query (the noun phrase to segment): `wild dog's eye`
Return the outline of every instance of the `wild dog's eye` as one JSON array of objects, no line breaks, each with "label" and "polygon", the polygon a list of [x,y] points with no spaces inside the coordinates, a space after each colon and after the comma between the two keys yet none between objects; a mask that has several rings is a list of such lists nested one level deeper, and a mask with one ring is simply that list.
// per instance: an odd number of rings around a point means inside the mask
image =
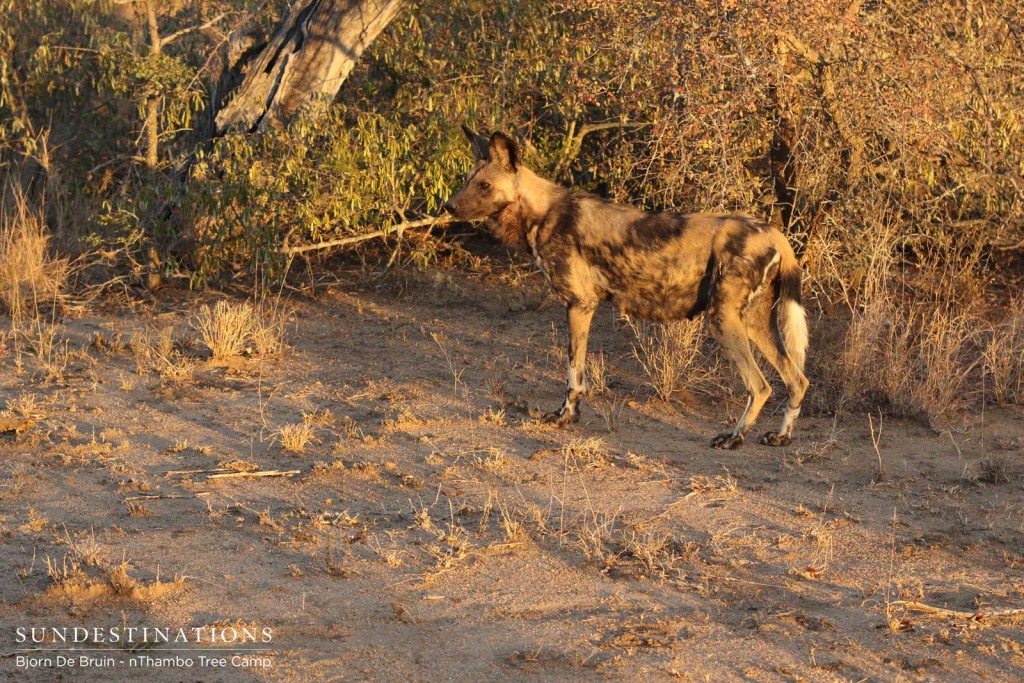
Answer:
[{"label": "wild dog's eye", "polygon": [[491,188],[491,184],[489,182],[481,180],[478,184],[478,188],[482,191],[486,191],[490,189]]}]

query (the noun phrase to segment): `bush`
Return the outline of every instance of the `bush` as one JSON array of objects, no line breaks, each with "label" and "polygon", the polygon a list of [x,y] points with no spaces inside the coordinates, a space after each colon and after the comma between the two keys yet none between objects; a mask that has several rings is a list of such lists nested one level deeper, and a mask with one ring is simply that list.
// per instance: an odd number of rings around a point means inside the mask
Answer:
[{"label": "bush", "polygon": [[[1014,360],[1001,349],[1018,347],[1013,321],[994,325],[981,293],[1015,290],[1013,260],[1024,241],[1024,112],[1020,106],[1024,59],[1019,2],[1006,0],[977,4],[940,3],[716,2],[595,0],[414,2],[371,46],[324,117],[298,119],[286,130],[209,142],[188,129],[199,128],[220,58],[201,32],[186,33],[158,58],[149,55],[139,18],[121,5],[95,0],[0,0],[7,21],[0,28],[0,165],[19,157],[37,160],[18,172],[43,218],[59,236],[76,235],[140,272],[157,266],[198,286],[225,276],[279,280],[290,265],[280,246],[364,235],[435,212],[471,166],[459,123],[504,130],[520,136],[526,162],[540,173],[620,201],[679,210],[741,211],[772,219],[792,237],[809,273],[810,309],[838,339],[833,356],[811,359],[812,382],[832,384],[837,401],[885,400],[902,412],[948,413],[982,376],[993,399],[1010,402],[1018,393]],[[160,164],[146,170],[137,141],[153,98],[159,101]],[[164,36],[195,23],[195,7],[176,6],[159,17]],[[248,0],[203,2],[204,19],[226,9],[241,17],[256,4]],[[885,386],[873,372],[900,366],[910,386]],[[273,27],[276,14],[267,10],[254,19],[254,32]],[[426,263],[437,245],[425,241],[416,263]],[[143,257],[156,246],[162,258]]]}]

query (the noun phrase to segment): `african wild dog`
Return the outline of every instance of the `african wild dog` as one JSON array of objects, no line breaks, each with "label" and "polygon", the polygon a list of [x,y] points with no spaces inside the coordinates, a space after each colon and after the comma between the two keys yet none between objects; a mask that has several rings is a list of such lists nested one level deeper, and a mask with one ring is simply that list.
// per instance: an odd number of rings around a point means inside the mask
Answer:
[{"label": "african wild dog", "polygon": [[586,394],[585,359],[590,323],[600,300],[608,299],[624,314],[655,321],[680,320],[706,312],[713,335],[742,378],[748,393],[747,407],[733,431],[713,438],[711,446],[731,449],[740,445],[772,391],[750,352],[750,339],[780,374],[788,390],[788,403],[779,432],[767,432],[760,442],[771,445],[788,445],[808,383],[803,373],[808,337],[801,297],[801,271],[790,244],[779,230],[744,216],[644,211],[560,186],[542,178],[521,164],[519,148],[511,138],[498,132],[488,138],[462,127],[470,140],[476,164],[463,187],[445,203],[445,209],[461,220],[488,218],[491,231],[506,244],[527,250],[567,307],[569,332],[567,393],[561,407],[543,418],[562,427],[578,418],[578,402]]}]

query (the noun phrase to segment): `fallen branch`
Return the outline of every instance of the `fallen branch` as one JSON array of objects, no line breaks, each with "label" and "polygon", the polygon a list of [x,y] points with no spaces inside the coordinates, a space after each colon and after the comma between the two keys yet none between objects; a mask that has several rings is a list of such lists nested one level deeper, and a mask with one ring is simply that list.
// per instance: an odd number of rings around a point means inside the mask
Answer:
[{"label": "fallen branch", "polygon": [[300,470],[279,471],[275,470],[265,470],[261,471],[236,471],[210,474],[206,480],[218,479],[237,478],[262,477],[272,477],[291,476],[296,474],[300,474]]},{"label": "fallen branch", "polygon": [[[164,476],[190,474],[207,474],[207,480],[213,479],[279,476],[289,476],[300,473],[300,470],[279,471],[275,470],[240,470],[224,468],[216,469],[200,469],[178,470],[166,472]],[[150,494],[150,497],[160,498],[187,497],[174,494]],[[195,494],[196,496],[209,495],[207,491]],[[143,499],[148,496],[138,496],[137,499]]]},{"label": "fallen branch", "polygon": [[381,237],[386,237],[395,233],[400,235],[406,230],[428,226],[431,228],[438,225],[448,225],[456,220],[449,216],[439,216],[420,220],[402,222],[374,232],[299,246],[284,245],[279,249],[279,253],[291,255],[335,247],[346,246]]},{"label": "fallen branch", "polygon": [[894,604],[901,604],[908,609],[937,615],[969,620],[976,621],[980,621],[991,620],[1001,618],[1024,616],[1024,609],[1013,609],[994,612],[967,612],[954,610],[938,607],[915,601],[894,601]]},{"label": "fallen branch", "polygon": [[211,492],[200,492],[193,495],[171,494],[147,494],[127,497],[122,500],[126,503],[134,501],[143,500],[174,499],[184,499],[199,498],[209,496]]}]

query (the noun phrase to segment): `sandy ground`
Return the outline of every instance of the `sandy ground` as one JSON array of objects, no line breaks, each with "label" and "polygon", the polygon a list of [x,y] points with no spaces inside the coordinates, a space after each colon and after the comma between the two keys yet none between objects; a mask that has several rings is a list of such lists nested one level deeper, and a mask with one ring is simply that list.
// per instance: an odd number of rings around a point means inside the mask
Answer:
[{"label": "sandy ground", "polygon": [[[693,393],[667,404],[655,398],[630,350],[631,334],[603,307],[597,316],[592,345],[607,359],[608,395],[623,411],[613,432],[593,405],[585,405],[581,422],[565,432],[536,423],[536,415],[559,404],[563,379],[563,312],[536,275],[503,270],[495,275],[434,271],[374,283],[354,275],[309,297],[295,296],[285,352],[215,364],[188,338],[199,297],[182,292],[128,308],[98,305],[60,322],[54,360],[22,354],[8,337],[0,363],[0,393],[14,426],[0,441],[0,622],[0,669],[7,680],[193,680],[212,681],[595,679],[726,681],[1009,681],[1024,678],[1023,620],[1007,615],[981,618],[918,611],[912,602],[973,614],[1024,608],[1024,424],[1019,411],[1001,410],[966,416],[948,431],[884,416],[876,450],[865,415],[804,415],[791,447],[776,450],[751,443],[734,453],[710,450],[708,440],[735,420],[743,404],[732,390]],[[57,643],[18,644],[17,627],[271,629],[270,644],[219,645],[201,654],[228,659],[226,667],[121,666],[134,658],[189,654],[152,642],[85,653],[117,660],[115,667],[18,667],[18,656],[49,657]],[[173,329],[172,371],[152,364],[139,349]],[[315,437],[301,453],[284,449],[279,429],[306,421]],[[209,478],[213,472],[298,470],[291,476]],[[755,430],[773,427],[780,416],[776,397]]]}]

